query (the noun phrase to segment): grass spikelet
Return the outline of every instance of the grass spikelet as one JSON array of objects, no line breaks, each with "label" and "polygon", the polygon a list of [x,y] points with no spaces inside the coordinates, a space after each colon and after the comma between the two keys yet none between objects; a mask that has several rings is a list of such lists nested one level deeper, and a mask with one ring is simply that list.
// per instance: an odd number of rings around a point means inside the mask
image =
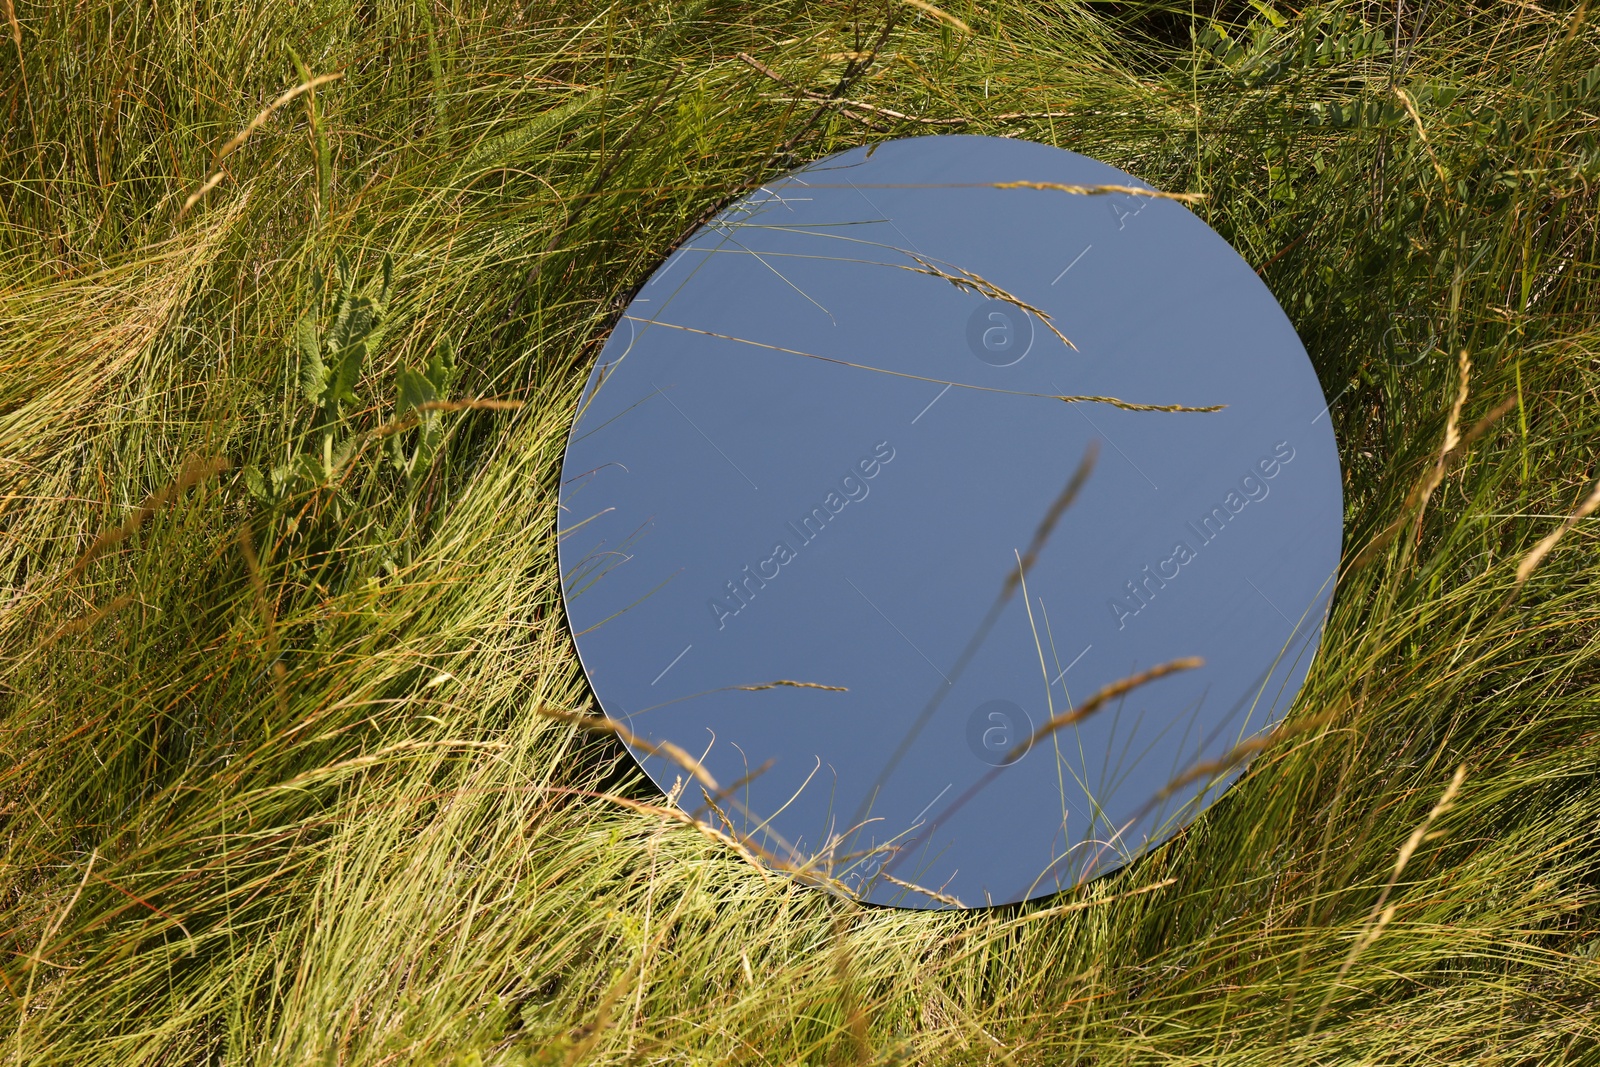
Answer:
[{"label": "grass spikelet", "polygon": [[1583,519],[1594,513],[1600,506],[1600,482],[1595,487],[1579,506],[1561,525],[1537,543],[1534,547],[1519,563],[1516,570],[1516,581],[1518,585],[1524,583],[1557,543]]},{"label": "grass spikelet", "polygon": [[184,493],[189,488],[212,477],[229,467],[228,459],[219,457],[197,457],[186,464],[174,481],[147,496],[124,522],[99,534],[68,571],[66,577],[70,579],[82,573],[91,561],[104,551],[129,537],[154,515]]}]

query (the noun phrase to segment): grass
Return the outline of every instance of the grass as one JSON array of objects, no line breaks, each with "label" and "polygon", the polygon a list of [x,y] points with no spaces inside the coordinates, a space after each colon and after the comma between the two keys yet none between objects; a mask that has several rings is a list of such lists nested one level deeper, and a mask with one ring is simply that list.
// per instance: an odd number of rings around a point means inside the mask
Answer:
[{"label": "grass", "polygon": [[[1218,19],[1138,4],[471,3],[315,0],[143,5],[4,1],[0,65],[0,807],[4,820],[0,1049],[13,1064],[771,1063],[936,1064],[1593,1063],[1599,999],[1600,565],[1592,518],[1571,521],[1596,479],[1600,25],[1588,6],[1568,4],[1230,4]],[[644,807],[653,796],[615,741],[534,713],[591,707],[561,616],[552,537],[560,452],[577,393],[609,325],[654,264],[716,205],[796,162],[877,138],[954,131],[1019,135],[1095,155],[1169,191],[1205,194],[1194,208],[1259,268],[1300,331],[1328,393],[1347,475],[1346,570],[1320,654],[1283,737],[1189,832],[1128,870],[1034,906],[941,915],[866,909],[753,867],[722,842]],[[341,260],[370,305],[370,334],[338,318]],[[1567,532],[1519,579],[1538,542]],[[287,90],[335,74],[260,117]],[[449,409],[438,399],[521,402]],[[329,369],[303,384],[310,352]]]}]

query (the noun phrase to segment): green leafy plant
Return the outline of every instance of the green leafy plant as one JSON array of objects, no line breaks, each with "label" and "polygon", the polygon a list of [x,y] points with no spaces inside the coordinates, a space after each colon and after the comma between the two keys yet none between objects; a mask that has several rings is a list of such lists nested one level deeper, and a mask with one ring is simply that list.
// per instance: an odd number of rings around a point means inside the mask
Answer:
[{"label": "green leafy plant", "polygon": [[419,422],[413,446],[407,451],[405,441],[407,434],[396,433],[388,438],[390,459],[393,466],[411,480],[427,469],[443,437],[439,405],[447,403],[449,389],[457,374],[453,345],[446,337],[438,341],[423,370],[405,369],[397,374],[395,417],[399,421],[414,416]]},{"label": "green leafy plant", "polygon": [[324,283],[320,272],[313,271],[310,304],[294,325],[293,346],[299,361],[298,382],[303,398],[316,408],[313,430],[314,449],[294,456],[265,473],[251,465],[242,474],[249,492],[260,502],[275,506],[296,495],[332,491],[336,510],[342,506],[340,476],[361,442],[345,424],[345,409],[356,401],[356,387],[366,360],[382,343],[392,286],[392,259],[384,256],[381,283],[375,293],[358,291],[356,274],[342,255],[337,260],[340,288],[330,314],[324,319],[320,314]]}]

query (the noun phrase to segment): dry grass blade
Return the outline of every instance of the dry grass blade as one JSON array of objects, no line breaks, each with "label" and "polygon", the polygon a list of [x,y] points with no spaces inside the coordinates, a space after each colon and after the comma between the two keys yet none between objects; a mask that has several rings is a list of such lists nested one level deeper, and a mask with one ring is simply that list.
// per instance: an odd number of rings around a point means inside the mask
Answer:
[{"label": "dry grass blade", "polygon": [[1503,416],[1518,405],[1516,396],[1505,397],[1463,435],[1458,429],[1460,413],[1467,398],[1470,359],[1464,350],[1459,357],[1460,374],[1456,398],[1447,419],[1446,431],[1435,460],[1409,492],[1398,516],[1380,531],[1347,566],[1350,571],[1357,570],[1372,562],[1393,540],[1410,520],[1416,519],[1420,533],[1422,515],[1431,496],[1455,462]]},{"label": "dry grass blade", "polygon": [[1100,395],[1068,395],[1051,398],[1069,403],[1102,403],[1125,410],[1147,412],[1170,412],[1205,413],[1221,411],[1227,409],[1227,404],[1201,405],[1161,404],[1147,404],[1126,402],[1118,398]]},{"label": "dry grass blade", "polygon": [[[1025,912],[1000,924],[995,929],[977,925],[960,931],[948,938],[947,946],[953,946],[969,939],[998,932],[1007,933],[1021,926],[1095,908],[1099,908],[1160,891],[1177,883],[1178,878],[1168,877],[1152,884],[1094,899],[1073,901]],[[963,955],[980,951],[986,946],[980,941],[979,945],[963,950]]]},{"label": "dry grass blade", "polygon": [[1205,661],[1199,657],[1184,657],[1158,665],[1138,674],[1114,682],[1102,688],[1075,709],[1052,717],[1032,734],[1017,745],[1006,755],[1005,762],[1009,764],[1028,752],[1032,745],[1058,731],[1086,720],[1110,702],[1141,686],[1178,672],[1201,668]]},{"label": "dry grass blade", "polygon": [[885,873],[881,876],[890,883],[953,908],[960,909],[966,906],[956,897],[906,881]]},{"label": "dry grass blade", "polygon": [[1089,442],[1078,466],[1061,492],[1053,502],[1038,526],[1027,549],[1020,554],[1018,570],[1009,571],[999,598],[1002,603],[1013,595],[1019,585],[1032,570],[1039,556],[1061,518],[1074,501],[1088,480],[1097,462],[1099,451],[1099,441],[1095,439]]},{"label": "dry grass blade", "polygon": [[1168,877],[1157,882],[1121,893],[1099,899],[1077,901],[1045,908],[1022,915],[1012,921],[1011,926],[1015,926],[1098,907],[1102,907],[1160,891],[1177,883],[1177,877]]},{"label": "dry grass blade", "polygon": [[1442,185],[1448,188],[1448,178],[1429,139],[1421,116],[1412,98],[1401,85],[1395,84],[1393,89],[1415,126],[1419,138]]},{"label": "dry grass blade", "polygon": [[[789,89],[796,94],[796,98],[782,102],[812,102],[835,108],[846,114],[857,111],[888,119],[928,126],[962,126],[981,121],[998,122],[1066,117],[1070,111],[1025,111],[985,114],[980,117],[954,116],[935,118],[912,115],[889,108],[842,96],[837,97],[804,88],[747,53],[740,52],[738,56],[739,60],[766,77]],[[825,58],[857,61],[867,58],[867,53],[835,53]]]},{"label": "dry grass blade", "polygon": [[[83,874],[70,898],[42,934],[35,952],[23,961],[23,966],[27,969],[28,981],[21,1003],[24,1007],[31,1003],[33,987],[39,964],[44,962],[43,955],[46,947],[55,936],[80,898],[98,859],[98,849],[91,852]],[[18,1063],[26,1062],[22,1054],[22,1038],[29,1015],[27,1010],[18,1011],[17,1028],[15,1034]]]},{"label": "dry grass blade", "polygon": [[867,1029],[867,1018],[858,994],[842,909],[835,921],[834,973],[842,1010],[845,1017],[845,1027],[856,1063],[863,1067],[873,1062]]},{"label": "dry grass blade", "polygon": [[1175,404],[1143,404],[1102,395],[1063,395],[1045,394],[958,382],[887,369],[804,351],[651,318],[623,315],[623,319],[651,326],[672,329],[747,345],[766,350],[804,357],[851,368],[918,381],[989,393],[1056,400],[1071,403],[1103,403],[1125,410],[1151,412],[1179,412],[1204,413],[1225,410],[1226,404],[1195,406]]},{"label": "dry grass blade", "polygon": [[920,272],[948,281],[959,289],[1011,304],[1035,316],[1070,349],[1077,351],[1076,345],[1055,326],[1050,315],[1041,309],[1024,301],[992,282],[970,271],[960,268],[954,273],[941,268],[925,257],[913,252],[906,253],[921,266]]},{"label": "dry grass blade", "polygon": [[613,805],[638,814],[651,816],[693,828],[709,839],[738,853],[763,880],[771,881],[774,870],[783,870],[786,864],[781,858],[770,854],[753,843],[714,827],[677,807],[653,804],[609,793],[586,790],[556,788],[550,791],[556,794],[569,795]]},{"label": "dry grass blade", "polygon": [[925,0],[900,0],[902,3],[928,14],[936,19],[949,25],[963,33],[972,34],[971,27],[964,21],[944,11]]},{"label": "dry grass blade", "polygon": [[[833,96],[804,88],[779,74],[763,63],[746,53],[740,53],[738,58],[757,72],[783,85],[798,95],[793,102],[812,102],[836,109],[851,117],[857,117],[852,112],[862,112],[894,120],[932,126],[964,125],[971,121],[964,117],[928,118],[911,115],[891,109],[840,96]],[[865,57],[853,52],[854,61]]]},{"label": "dry grass blade", "polygon": [[1180,790],[1196,782],[1223,774],[1257,754],[1272,747],[1281,741],[1310,731],[1328,723],[1345,709],[1343,705],[1327,712],[1293,723],[1286,723],[1265,734],[1240,742],[1218,759],[1199,762],[1172,779],[1157,793],[1141,812],[1143,814],[1156,804],[1168,799]]},{"label": "dry grass blade", "polygon": [[276,626],[276,617],[272,602],[268,596],[259,560],[249,528],[247,524],[239,528],[238,541],[249,575],[257,613],[262,622],[267,656],[273,678],[275,699],[280,715],[286,719],[288,714],[287,693],[287,668],[280,657]]},{"label": "dry grass blade", "polygon": [[1516,570],[1516,584],[1519,586],[1524,583],[1561,538],[1578,524],[1583,519],[1594,513],[1600,506],[1600,483],[1597,483],[1589,495],[1571,515],[1559,526],[1544,538],[1520,561]]},{"label": "dry grass blade", "polygon": [[188,463],[174,482],[151,494],[135,508],[134,513],[122,524],[102,532],[88,547],[65,576],[68,580],[82,573],[89,563],[103,551],[132,535],[140,526],[187,489],[229,467],[227,458],[196,458]]},{"label": "dry grass blade", "polygon": [[[759,778],[772,768],[776,762],[776,758],[768,758],[762,764],[731,782],[714,794],[706,794],[702,791],[706,798],[708,807],[713,807],[720,802],[731,797],[746,785]],[[696,810],[692,815],[699,815]]]},{"label": "dry grass blade", "polygon": [[715,793],[722,791],[716,780],[699,761],[673,742],[665,741],[656,742],[640,737],[620,724],[607,718],[556,709],[542,705],[535,710],[541,716],[580,727],[585,730],[614,734],[630,746],[668,759],[686,771],[698,782]]},{"label": "dry grass blade", "polygon": [[[1350,706],[1345,700],[1329,711],[1292,723],[1286,722],[1262,735],[1240,742],[1217,759],[1197,762],[1171,779],[1134,812],[1125,825],[1136,824],[1180,791],[1198,782],[1213,780],[1237,767],[1258,754],[1289,738],[1310,732],[1330,722]],[[1102,854],[1111,845],[1109,841],[1101,850]]]},{"label": "dry grass blade", "polygon": [[1348,952],[1308,1028],[1308,1034],[1314,1034],[1345,977],[1362,952],[1375,942],[1396,913],[1393,905],[1386,906],[1389,897],[1415,851],[1428,837],[1433,824],[1451,808],[1466,774],[1466,765],[1460,765],[1437,802],[1400,848],[1392,872],[1377,898],[1362,930]]},{"label": "dry grass blade", "polygon": [[[213,166],[217,166],[237,149],[277,111],[301,95],[323,85],[343,78],[343,72],[335,72],[308,79],[286,91],[261,110],[248,124],[223,145],[216,155]],[[219,167],[186,199],[179,212],[180,219],[208,192],[222,180],[224,173]]]},{"label": "dry grass blade", "polygon": [[810,688],[842,692],[850,691],[845,687],[838,687],[817,683],[812,683],[789,680],[777,680],[772,682],[741,685],[731,685],[693,692],[632,711],[629,715],[636,717],[645,713],[691,700],[717,693],[735,691],[761,691],[785,687]]},{"label": "dry grass blade", "polygon": [[1459,355],[1459,377],[1457,394],[1447,419],[1445,434],[1436,468],[1441,473],[1424,481],[1418,508],[1425,508],[1428,499],[1442,477],[1442,467],[1446,458],[1457,448],[1461,440],[1458,429],[1461,412],[1468,397],[1471,363],[1468,353],[1464,349]]},{"label": "dry grass blade", "polygon": [[[1008,752],[999,765],[993,767],[925,824],[925,828],[912,840],[917,841],[945,822],[991,784],[1038,741],[1066,727],[1082,722],[1114,700],[1139,687],[1175,673],[1203,666],[1204,661],[1197,657],[1186,657],[1158,665],[1138,674],[1114,682],[1100,689],[1075,710],[1053,717]],[[886,876],[898,863],[901,857],[911,854],[912,850],[908,844],[897,859],[886,864],[883,872]]]},{"label": "dry grass blade", "polygon": [[1006,605],[1033,564],[1064,513],[1075,499],[1095,467],[1099,448],[1097,441],[1091,441],[1062,491],[1052,503],[1034,534],[1027,557],[1019,560],[1017,572],[1008,571],[995,600],[976,628],[951,668],[947,684],[937,688],[879,772],[863,804],[855,813],[851,821],[853,825],[862,825],[870,800],[893,775],[913,744],[935,715],[947,696],[984,644]]},{"label": "dry grass blade", "polygon": [[430,412],[450,412],[474,410],[509,411],[521,409],[525,404],[522,400],[470,399],[457,401],[430,401],[417,404],[410,408],[406,416],[386,423],[371,432],[372,438],[382,438],[414,428],[419,425],[423,416]]},{"label": "dry grass blade", "polygon": [[304,81],[281,94],[257,114],[249,123],[222,146],[214,159],[219,163],[237,149],[277,111],[301,95],[318,87],[343,78],[342,71],[328,74],[316,76]]},{"label": "dry grass blade", "polygon": [[1141,187],[1115,184],[1084,185],[1022,180],[997,183],[990,183],[988,187],[1000,189],[1028,189],[1063,192],[1068,194],[1089,196],[1115,194],[1170,200],[1186,203],[1195,203],[1205,199],[1206,193],[1173,193]]},{"label": "dry grass blade", "polygon": [[1498,420],[1518,406],[1518,399],[1514,394],[1503,398],[1486,414],[1464,433],[1459,435],[1456,444],[1444,453],[1443,459],[1448,464],[1452,464],[1463,456],[1466,450],[1479,440]]},{"label": "dry grass blade", "polygon": [[134,602],[135,598],[129,593],[114,598],[103,607],[70,620],[62,625],[51,635],[40,641],[34,648],[34,652],[41,652],[51,647],[63,638],[89,630],[106,618]]},{"label": "dry grass blade", "polygon": [[639,971],[646,957],[642,952],[638,957],[607,990],[600,1002],[591,1021],[577,1028],[576,1035],[579,1039],[570,1048],[563,1062],[566,1067],[573,1067],[584,1060],[604,1033],[612,1024],[612,1013],[618,1001],[639,980]]},{"label": "dry grass blade", "polygon": [[826,685],[819,683],[780,679],[766,683],[750,685],[737,685],[726,688],[735,690],[750,691],[761,691],[781,687],[805,688],[839,692],[848,692],[848,687]]},{"label": "dry grass blade", "polygon": [[[739,833],[717,803],[717,797],[728,798],[737,785],[722,787],[699,760],[671,741],[652,741],[641,737],[620,724],[608,718],[561,710],[542,704],[535,710],[538,715],[577,726],[588,731],[613,734],[630,747],[664,757],[689,773],[702,786],[705,803],[728,827],[725,837],[739,843],[740,848],[750,854],[759,856],[775,868],[792,874],[804,881],[808,881],[834,891],[840,888],[833,881],[808,870],[801,864],[778,857],[752,840],[749,835]],[[693,816],[683,813],[684,820],[701,825]],[[794,849],[779,838],[779,843],[793,855]],[[738,805],[743,814],[751,814],[743,805]]]},{"label": "dry grass blade", "polygon": [[[719,832],[726,839],[737,842],[753,857],[758,857],[772,869],[784,873],[800,883],[820,889],[837,898],[852,901],[856,899],[854,892],[838,880],[816,867],[816,856],[802,859],[788,842],[779,839],[779,843],[792,858],[786,858],[757,843],[752,836],[738,830],[719,802],[719,798],[733,802],[746,817],[750,815],[749,810],[732,799],[732,794],[736,786],[730,786],[714,794],[702,788],[703,805],[718,818],[726,829]],[[692,815],[687,815],[691,821],[700,822]]]}]

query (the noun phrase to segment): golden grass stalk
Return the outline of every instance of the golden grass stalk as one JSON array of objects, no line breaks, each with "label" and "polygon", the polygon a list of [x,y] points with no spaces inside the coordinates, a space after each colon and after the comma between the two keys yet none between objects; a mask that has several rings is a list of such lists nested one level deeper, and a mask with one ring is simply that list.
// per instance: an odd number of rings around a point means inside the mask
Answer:
[{"label": "golden grass stalk", "polygon": [[215,156],[216,169],[184,202],[177,215],[181,218],[226,176],[219,164],[233,153],[277,111],[301,95],[344,77],[343,72],[334,72],[309,78],[282,93],[264,108],[244,127],[224,144]]}]

